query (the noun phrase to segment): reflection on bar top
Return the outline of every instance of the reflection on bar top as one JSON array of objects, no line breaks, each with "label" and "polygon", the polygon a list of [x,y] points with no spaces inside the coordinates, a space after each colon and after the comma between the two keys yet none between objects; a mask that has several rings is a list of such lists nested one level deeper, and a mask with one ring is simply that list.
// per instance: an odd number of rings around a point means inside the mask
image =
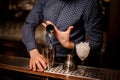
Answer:
[{"label": "reflection on bar top", "polygon": [[[49,73],[59,75],[68,75],[66,76],[85,78],[96,80],[120,80],[120,72],[119,70],[115,70],[109,69],[99,68],[84,66],[85,70],[85,73],[82,75],[79,74],[79,71],[81,66],[79,65],[77,66],[77,70],[73,71],[69,71],[69,73],[65,73],[65,72],[62,67],[64,65],[62,63],[58,64],[57,64],[52,68],[48,71],[48,70],[43,71],[46,73]],[[29,63],[29,58],[20,57],[12,56],[11,56],[0,54],[0,65],[3,64],[15,66],[19,68],[23,68],[26,69],[28,67]]]}]

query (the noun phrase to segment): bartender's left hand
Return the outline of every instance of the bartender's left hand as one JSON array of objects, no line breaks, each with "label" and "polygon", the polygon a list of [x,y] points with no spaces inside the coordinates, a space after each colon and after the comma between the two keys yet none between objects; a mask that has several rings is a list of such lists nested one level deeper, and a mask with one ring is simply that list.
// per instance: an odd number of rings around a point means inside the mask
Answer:
[{"label": "bartender's left hand", "polygon": [[63,47],[71,49],[75,48],[74,47],[74,43],[70,41],[70,33],[73,28],[73,26],[69,26],[67,30],[65,31],[60,31],[52,22],[48,21],[46,21],[46,22],[41,24],[45,27],[49,24],[52,24],[53,25],[55,30],[54,34]]}]

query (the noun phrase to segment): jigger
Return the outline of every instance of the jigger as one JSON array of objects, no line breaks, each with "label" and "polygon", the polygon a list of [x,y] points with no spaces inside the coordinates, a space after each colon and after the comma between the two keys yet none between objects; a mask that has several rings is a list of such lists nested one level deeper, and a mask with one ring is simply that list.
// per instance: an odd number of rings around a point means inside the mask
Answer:
[{"label": "jigger", "polygon": [[74,60],[73,59],[73,55],[71,54],[67,54],[67,57],[63,65],[63,68],[66,72],[67,73],[70,71],[74,71],[76,69],[76,65]]}]

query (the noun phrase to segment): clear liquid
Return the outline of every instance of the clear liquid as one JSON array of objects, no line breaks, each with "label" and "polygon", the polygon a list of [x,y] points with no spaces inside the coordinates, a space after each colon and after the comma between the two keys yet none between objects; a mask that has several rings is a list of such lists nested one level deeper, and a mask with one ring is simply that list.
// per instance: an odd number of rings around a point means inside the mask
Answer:
[{"label": "clear liquid", "polygon": [[54,56],[55,52],[54,54],[54,49],[49,49],[49,46],[48,48],[44,50],[44,55],[46,59],[47,63],[47,65],[48,69],[52,68],[54,65]]}]

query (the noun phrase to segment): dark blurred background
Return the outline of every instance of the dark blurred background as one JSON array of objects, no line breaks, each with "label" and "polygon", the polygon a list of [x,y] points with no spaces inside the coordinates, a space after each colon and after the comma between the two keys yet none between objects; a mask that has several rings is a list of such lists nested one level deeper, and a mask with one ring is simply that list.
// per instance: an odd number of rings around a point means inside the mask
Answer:
[{"label": "dark blurred background", "polygon": [[[24,23],[25,19],[30,11],[33,7],[35,0],[0,0],[0,54],[4,54],[18,56],[29,57],[28,52],[27,52],[25,47],[23,43],[22,42],[22,27]],[[44,33],[45,33],[42,27],[38,27],[38,29],[36,31],[36,38],[38,45],[41,45],[41,47],[44,43]]]},{"label": "dark blurred background", "polygon": [[[23,24],[25,20],[25,19],[32,8],[33,8],[35,0],[0,0],[0,54],[10,55],[17,56],[25,57],[29,57],[29,55],[23,43],[22,42],[22,32],[21,32]],[[120,20],[120,11],[119,9],[120,5],[120,1],[118,0],[98,0],[98,1],[101,8],[102,16],[103,37],[104,35],[103,41],[103,45],[101,51],[100,62],[101,66],[100,67],[115,69],[120,70],[120,38],[119,34]],[[44,36],[45,32],[43,28],[42,27],[38,27],[38,29],[36,29],[36,37],[35,37],[37,41],[38,46],[43,46],[44,44]]]}]

